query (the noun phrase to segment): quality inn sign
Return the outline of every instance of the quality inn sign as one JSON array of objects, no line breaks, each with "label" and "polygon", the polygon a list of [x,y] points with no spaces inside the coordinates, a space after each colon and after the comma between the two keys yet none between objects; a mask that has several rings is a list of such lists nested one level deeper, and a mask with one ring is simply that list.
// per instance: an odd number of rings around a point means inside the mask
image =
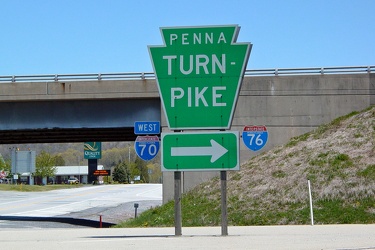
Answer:
[{"label": "quality inn sign", "polygon": [[84,159],[101,159],[101,153],[102,155],[101,148],[101,142],[85,142],[84,145]]},{"label": "quality inn sign", "polygon": [[230,129],[233,115],[246,66],[252,46],[250,43],[236,43],[240,27],[236,25],[223,26],[179,27],[160,28],[165,45],[159,46],[149,46],[149,52],[151,57],[164,110],[167,117],[169,129]]}]

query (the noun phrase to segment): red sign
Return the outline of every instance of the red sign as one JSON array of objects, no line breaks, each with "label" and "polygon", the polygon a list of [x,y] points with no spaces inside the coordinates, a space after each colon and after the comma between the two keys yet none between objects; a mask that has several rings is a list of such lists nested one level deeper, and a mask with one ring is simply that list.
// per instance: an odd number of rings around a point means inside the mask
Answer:
[{"label": "red sign", "polygon": [[0,179],[2,179],[6,177],[8,175],[4,172],[6,171],[1,171],[0,174]]},{"label": "red sign", "polygon": [[267,128],[264,126],[245,126],[243,131],[267,131]]},{"label": "red sign", "polygon": [[95,170],[93,174],[95,176],[109,176],[110,174],[110,170]]}]

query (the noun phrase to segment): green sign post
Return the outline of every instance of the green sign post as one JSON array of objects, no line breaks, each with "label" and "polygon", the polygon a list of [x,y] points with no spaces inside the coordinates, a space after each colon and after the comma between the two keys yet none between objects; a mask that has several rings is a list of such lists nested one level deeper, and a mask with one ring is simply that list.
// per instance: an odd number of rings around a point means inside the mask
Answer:
[{"label": "green sign post", "polygon": [[206,132],[184,133],[162,133],[162,140],[163,146],[161,159],[162,163],[163,171],[216,171],[239,170],[239,133],[236,131],[228,131],[226,132]]},{"label": "green sign post", "polygon": [[252,45],[248,43],[236,43],[237,36],[239,31],[239,26],[235,25],[222,26],[183,27],[161,28],[164,44],[160,46],[149,46],[149,52],[151,57],[164,110],[166,115],[169,128],[173,130],[182,129],[229,129],[230,127],[240,87]]}]

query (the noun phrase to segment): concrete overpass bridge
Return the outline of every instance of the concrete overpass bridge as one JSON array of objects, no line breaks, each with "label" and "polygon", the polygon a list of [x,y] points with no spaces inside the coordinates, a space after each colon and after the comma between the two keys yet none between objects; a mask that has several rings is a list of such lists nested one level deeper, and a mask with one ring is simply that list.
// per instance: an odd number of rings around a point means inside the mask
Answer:
[{"label": "concrete overpass bridge", "polygon": [[[135,141],[134,122],[160,120],[163,132],[168,130],[162,108],[154,73],[111,73],[107,74],[38,75],[26,76],[0,76],[0,144],[46,143],[97,141]],[[375,104],[375,66],[353,66],[345,67],[246,70],[232,124],[231,130],[241,131],[245,125],[266,125],[269,132],[269,139],[264,151],[286,142],[291,138],[310,131],[322,124],[353,111],[358,111]],[[184,174],[183,188],[187,190],[206,179],[212,177],[212,173],[198,173],[189,172]],[[166,190],[173,190],[173,181],[163,182],[164,200],[168,200],[173,195]],[[255,155],[241,143],[240,156],[242,162]],[[172,173],[164,173],[164,179],[173,180]]]},{"label": "concrete overpass bridge", "polygon": [[144,73],[125,73],[119,74],[41,75],[27,76],[0,76],[0,144],[6,144],[79,142],[90,141],[135,141],[133,122],[138,121],[160,120],[161,115],[160,106],[160,100],[154,78],[147,79]]},{"label": "concrete overpass bridge", "polygon": [[[110,73],[106,74],[37,75],[25,76],[0,76],[0,144],[7,144],[97,141],[133,141],[135,138],[133,125],[135,121],[144,121],[161,120],[165,131],[166,125],[162,111],[154,73]],[[246,70],[232,126],[232,130],[241,130],[246,125],[252,124],[265,125],[272,130],[279,129],[278,138],[269,145],[281,144],[291,137],[305,132],[346,113],[364,108],[374,103],[374,66],[346,67]]]}]

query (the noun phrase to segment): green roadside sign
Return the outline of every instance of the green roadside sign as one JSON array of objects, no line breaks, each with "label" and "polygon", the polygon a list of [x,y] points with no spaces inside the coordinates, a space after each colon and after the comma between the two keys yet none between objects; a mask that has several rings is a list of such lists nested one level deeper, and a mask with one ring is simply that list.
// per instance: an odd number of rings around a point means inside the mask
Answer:
[{"label": "green roadside sign", "polygon": [[228,25],[224,26],[173,27],[161,28],[164,45],[148,47],[155,73],[161,99],[169,128],[173,130],[182,129],[229,129],[231,124],[240,88],[252,46],[250,43],[236,43],[240,27],[236,25]]},{"label": "green roadside sign", "polygon": [[170,133],[162,133],[162,155],[161,157],[162,171],[212,171],[239,170],[239,133],[236,131],[227,131],[225,132],[202,132]]},{"label": "green roadside sign", "polygon": [[84,145],[84,159],[101,159],[101,142],[85,142]]}]

